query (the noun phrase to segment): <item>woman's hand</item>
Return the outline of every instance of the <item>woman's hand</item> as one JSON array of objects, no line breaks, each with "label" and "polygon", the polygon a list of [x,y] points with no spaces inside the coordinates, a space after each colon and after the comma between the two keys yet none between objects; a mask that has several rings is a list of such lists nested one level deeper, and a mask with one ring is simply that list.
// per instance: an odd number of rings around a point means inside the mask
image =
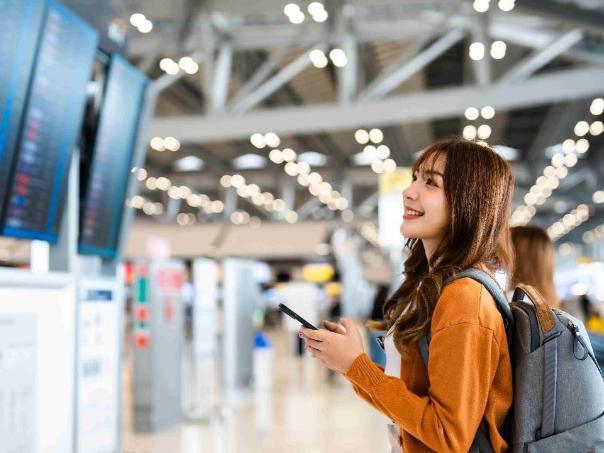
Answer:
[{"label": "woman's hand", "polygon": [[319,358],[327,367],[345,374],[348,370],[356,358],[364,352],[363,343],[359,332],[352,320],[346,319],[341,319],[341,325],[324,322],[324,324],[329,330],[322,329],[318,330],[306,329],[301,329],[302,337],[307,344],[307,348],[313,357]]}]

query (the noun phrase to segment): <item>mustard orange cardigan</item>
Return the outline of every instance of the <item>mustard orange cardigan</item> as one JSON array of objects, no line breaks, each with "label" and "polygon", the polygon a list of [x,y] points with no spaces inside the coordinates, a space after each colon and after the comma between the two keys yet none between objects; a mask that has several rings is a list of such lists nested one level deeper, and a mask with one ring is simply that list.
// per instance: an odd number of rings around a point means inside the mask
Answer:
[{"label": "mustard orange cardigan", "polygon": [[432,318],[429,366],[427,372],[417,347],[412,347],[408,357],[401,362],[401,379],[388,376],[364,353],[357,357],[345,376],[351,381],[357,394],[400,426],[404,452],[468,452],[480,424],[487,429],[494,452],[503,452],[508,447],[499,430],[511,405],[513,392],[511,364],[502,318],[492,297],[482,285],[470,278],[461,278],[447,285],[439,298]]}]

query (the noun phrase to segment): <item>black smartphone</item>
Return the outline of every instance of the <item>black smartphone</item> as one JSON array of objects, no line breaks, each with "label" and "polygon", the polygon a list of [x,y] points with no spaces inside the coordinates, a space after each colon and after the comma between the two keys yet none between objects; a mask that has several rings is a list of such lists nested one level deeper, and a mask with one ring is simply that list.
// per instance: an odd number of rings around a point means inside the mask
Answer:
[{"label": "black smartphone", "polygon": [[314,330],[318,330],[316,327],[285,305],[281,303],[278,306],[279,310],[280,310],[287,315],[301,323],[304,327],[310,329]]}]

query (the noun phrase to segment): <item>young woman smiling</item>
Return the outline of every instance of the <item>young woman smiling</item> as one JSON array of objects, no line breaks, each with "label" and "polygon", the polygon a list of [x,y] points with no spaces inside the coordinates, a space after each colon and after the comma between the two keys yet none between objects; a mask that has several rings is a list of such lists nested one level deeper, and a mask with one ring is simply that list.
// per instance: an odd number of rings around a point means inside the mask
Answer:
[{"label": "young woman smiling", "polygon": [[[351,320],[343,319],[340,324],[324,322],[324,328],[316,331],[304,329],[300,332],[311,353],[328,367],[342,373],[352,383],[357,394],[394,422],[390,427],[392,451],[417,452],[466,452],[474,448],[473,441],[479,429],[485,434],[494,453],[505,451],[508,446],[500,430],[512,402],[512,371],[503,320],[491,295],[480,283],[468,278],[461,278],[446,284],[447,279],[465,269],[477,267],[489,272],[510,267],[512,257],[508,222],[514,185],[514,178],[509,164],[488,147],[460,139],[439,141],[428,147],[414,165],[412,184],[403,192],[404,214],[401,229],[411,253],[405,262],[403,283],[384,306],[384,323],[370,327],[388,331],[385,341],[387,359],[385,371],[373,363],[365,353],[359,332]],[[424,365],[417,344],[426,334],[430,334],[428,370]]]}]

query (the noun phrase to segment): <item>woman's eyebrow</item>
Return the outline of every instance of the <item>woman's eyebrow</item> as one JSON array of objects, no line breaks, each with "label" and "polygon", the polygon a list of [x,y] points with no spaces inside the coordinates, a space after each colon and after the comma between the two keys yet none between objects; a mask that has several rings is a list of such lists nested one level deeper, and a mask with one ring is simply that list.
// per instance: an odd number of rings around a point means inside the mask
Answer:
[{"label": "woman's eyebrow", "polygon": [[439,176],[444,179],[444,177],[443,173],[433,170],[427,170],[422,172],[422,173],[428,175],[435,175]]}]

